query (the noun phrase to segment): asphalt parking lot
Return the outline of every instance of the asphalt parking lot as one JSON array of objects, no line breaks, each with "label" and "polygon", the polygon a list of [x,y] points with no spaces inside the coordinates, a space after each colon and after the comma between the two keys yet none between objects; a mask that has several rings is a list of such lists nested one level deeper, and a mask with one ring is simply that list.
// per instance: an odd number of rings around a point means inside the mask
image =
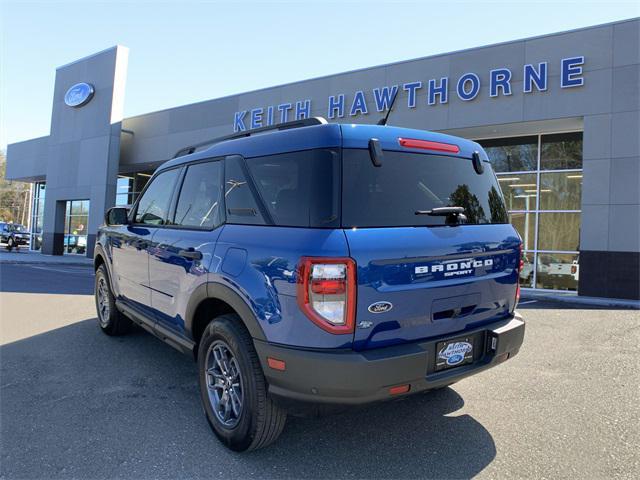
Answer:
[{"label": "asphalt parking lot", "polygon": [[108,338],[97,329],[92,294],[93,276],[90,268],[79,266],[18,265],[2,264],[0,270],[0,477],[5,478],[310,478],[543,478],[637,478],[640,471],[640,354],[640,311],[601,309],[563,303],[525,299],[520,309],[528,322],[525,343],[519,355],[498,367],[440,391],[321,418],[290,418],[279,441],[267,449],[247,454],[229,453],[211,433],[200,408],[194,362],[141,330],[120,338]]}]

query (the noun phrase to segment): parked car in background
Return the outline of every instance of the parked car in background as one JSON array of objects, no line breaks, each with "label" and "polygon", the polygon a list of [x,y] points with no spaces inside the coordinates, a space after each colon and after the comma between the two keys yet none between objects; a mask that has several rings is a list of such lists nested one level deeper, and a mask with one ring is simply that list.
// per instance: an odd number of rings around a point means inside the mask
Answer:
[{"label": "parked car in background", "polygon": [[10,251],[14,249],[18,249],[22,246],[28,246],[29,244],[30,235],[27,228],[23,225],[3,222],[0,222],[0,243],[5,245],[5,248]]}]

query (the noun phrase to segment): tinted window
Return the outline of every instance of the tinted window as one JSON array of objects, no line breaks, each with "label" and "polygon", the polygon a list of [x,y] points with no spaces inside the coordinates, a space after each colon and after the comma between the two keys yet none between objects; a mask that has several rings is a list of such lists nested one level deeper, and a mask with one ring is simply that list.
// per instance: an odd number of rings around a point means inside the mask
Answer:
[{"label": "tinted window", "polygon": [[251,185],[245,173],[242,157],[233,156],[225,159],[225,200],[227,219],[227,223],[236,224],[263,225],[266,223],[260,209]]},{"label": "tinted window", "polygon": [[373,166],[367,150],[344,149],[343,154],[343,227],[375,227],[398,226],[444,225],[446,218],[414,214],[418,210],[430,210],[437,207],[452,206],[463,206],[469,224],[504,223],[508,221],[504,201],[492,169],[485,162],[484,174],[477,175],[470,159],[445,156],[385,151],[383,165],[377,168]]},{"label": "tinted window", "polygon": [[222,161],[195,164],[188,167],[181,189],[174,218],[174,224],[187,227],[211,229],[221,223],[221,211]]},{"label": "tinted window", "polygon": [[340,181],[340,162],[338,153],[332,150],[311,150],[246,159],[248,168],[266,208],[276,225],[304,227],[340,227],[339,189]]},{"label": "tinted window", "polygon": [[569,169],[582,168],[582,132],[547,135],[542,135],[541,146],[541,170],[552,169]]},{"label": "tinted window", "polygon": [[492,164],[493,168],[496,172],[521,171],[537,170],[538,140],[538,136],[529,136],[527,137],[518,137],[484,140],[479,140],[478,143],[482,145],[486,152]]},{"label": "tinted window", "polygon": [[161,173],[155,177],[152,182],[142,196],[136,210],[135,223],[139,223],[153,225],[162,225],[167,217],[169,205],[175,183],[179,174],[180,169],[174,169]]}]

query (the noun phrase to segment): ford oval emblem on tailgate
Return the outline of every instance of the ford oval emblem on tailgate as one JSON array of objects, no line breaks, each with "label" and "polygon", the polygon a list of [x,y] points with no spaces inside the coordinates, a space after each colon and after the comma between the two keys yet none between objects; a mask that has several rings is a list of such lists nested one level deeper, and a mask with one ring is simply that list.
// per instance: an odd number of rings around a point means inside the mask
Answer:
[{"label": "ford oval emblem on tailgate", "polygon": [[387,312],[393,308],[393,307],[392,303],[385,301],[382,301],[371,304],[368,308],[369,312],[374,313],[383,313]]}]

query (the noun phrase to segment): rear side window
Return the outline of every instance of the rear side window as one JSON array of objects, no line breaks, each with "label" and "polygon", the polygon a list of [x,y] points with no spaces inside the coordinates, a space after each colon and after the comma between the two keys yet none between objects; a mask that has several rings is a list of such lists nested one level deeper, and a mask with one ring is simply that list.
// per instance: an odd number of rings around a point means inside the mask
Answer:
[{"label": "rear side window", "polygon": [[246,159],[247,166],[260,197],[274,223],[280,226],[331,228],[340,227],[340,160],[338,151],[326,149],[319,149]]},{"label": "rear side window", "polygon": [[254,191],[254,187],[250,182],[246,173],[242,157],[236,156],[225,158],[225,186],[226,222],[232,224],[261,225],[266,225],[265,220],[258,203],[256,199],[257,195]]},{"label": "rear side window", "polygon": [[488,163],[484,163],[484,174],[475,173],[471,160],[459,157],[401,152],[385,151],[382,167],[374,167],[367,150],[343,149],[343,227],[439,226],[445,224],[446,218],[415,214],[416,211],[448,206],[460,206],[464,208],[468,224],[508,223],[508,219],[502,195],[493,172]]},{"label": "rear side window", "polygon": [[174,224],[181,226],[199,229],[210,229],[220,224],[222,215],[221,207],[222,175],[222,161],[191,164],[187,169],[180,193],[174,217]]},{"label": "rear side window", "polygon": [[151,183],[142,195],[138,204],[135,216],[135,223],[153,225],[163,225],[167,217],[169,205],[174,188],[176,182],[180,172],[180,168],[175,168],[159,174],[152,179]]}]

